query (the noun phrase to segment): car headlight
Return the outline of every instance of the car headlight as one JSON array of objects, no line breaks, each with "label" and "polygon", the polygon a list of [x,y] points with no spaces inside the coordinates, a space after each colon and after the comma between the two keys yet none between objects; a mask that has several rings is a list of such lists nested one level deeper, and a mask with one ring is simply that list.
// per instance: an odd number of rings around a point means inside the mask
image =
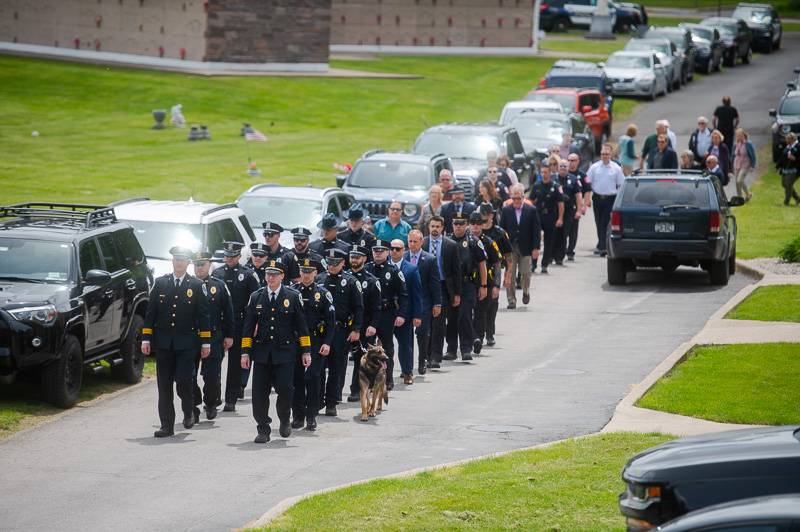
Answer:
[{"label": "car headlight", "polygon": [[628,486],[628,490],[631,496],[642,501],[657,500],[661,498],[662,492],[661,486],[651,485],[646,485],[634,483],[630,483]]},{"label": "car headlight", "polygon": [[41,305],[43,306],[29,307],[25,307],[7,311],[17,320],[25,322],[36,322],[44,325],[48,325],[55,321],[58,313],[54,305]]},{"label": "car headlight", "polygon": [[418,205],[412,204],[406,204],[403,208],[403,215],[407,217],[413,217],[418,213],[419,209]]},{"label": "car headlight", "polygon": [[783,124],[781,127],[781,132],[784,134],[788,134],[791,130],[791,126],[788,124]]}]

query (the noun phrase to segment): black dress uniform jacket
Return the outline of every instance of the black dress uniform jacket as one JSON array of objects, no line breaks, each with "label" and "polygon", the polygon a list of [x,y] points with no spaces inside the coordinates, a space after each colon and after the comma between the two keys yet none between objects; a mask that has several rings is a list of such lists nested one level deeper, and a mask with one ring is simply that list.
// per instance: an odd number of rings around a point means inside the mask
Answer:
[{"label": "black dress uniform jacket", "polygon": [[[306,286],[301,283],[296,283],[292,287],[300,296],[302,302],[304,315],[312,341],[312,345],[317,346],[324,344],[331,345],[333,341],[335,326],[335,309],[332,296],[326,288],[315,283]],[[318,350],[312,350],[312,354],[316,354]]]},{"label": "black dress uniform jacket", "polygon": [[369,273],[376,277],[381,286],[381,308],[384,319],[387,314],[392,315],[392,320],[398,316],[406,317],[408,306],[408,293],[405,280],[401,271],[387,260],[380,264],[372,263],[368,264],[365,268]]},{"label": "black dress uniform jacket", "polygon": [[306,259],[317,261],[319,265],[317,268],[318,273],[325,273],[325,269],[323,257],[318,253],[306,247],[306,252],[299,253],[295,250],[290,250],[285,253],[282,260],[285,268],[285,274],[284,283],[289,285],[293,284],[293,280],[300,278],[300,272],[299,265]]},{"label": "black dress uniform jacket", "polygon": [[254,362],[278,364],[294,362],[298,355],[298,345],[301,353],[310,353],[310,337],[299,294],[289,287],[281,286],[273,303],[271,303],[268,288],[261,288],[252,295],[247,306],[242,339],[242,354],[248,354]]},{"label": "black dress uniform jacket", "polygon": [[231,296],[235,319],[239,320],[243,319],[245,310],[251,294],[260,288],[260,282],[258,277],[251,268],[238,265],[232,268],[225,265],[214,270],[212,276],[224,281]]},{"label": "black dress uniform jacket", "polygon": [[317,277],[316,282],[327,289],[332,296],[334,305],[337,325],[341,328],[354,330],[360,332],[363,324],[364,311],[361,284],[352,276],[342,271],[334,276],[328,272],[322,274]]},{"label": "black dress uniform jacket", "polygon": [[233,338],[235,333],[235,325],[233,315],[233,310],[232,299],[223,280],[210,276],[204,282],[206,287],[206,291],[209,304],[210,318],[210,325],[212,334],[212,338]]},{"label": "black dress uniform jacket", "polygon": [[186,273],[180,285],[176,288],[173,274],[167,274],[156,279],[151,293],[142,331],[142,340],[151,342],[153,348],[161,350],[187,350],[198,349],[202,343],[210,343],[211,339],[209,304],[205,291],[205,283]]},{"label": "black dress uniform jacket", "polygon": [[332,248],[337,248],[342,250],[346,253],[349,253],[349,246],[337,237],[334,241],[328,241],[324,239],[320,239],[312,242],[309,245],[309,249],[323,256],[324,256],[326,251]]},{"label": "black dress uniform jacket", "polygon": [[354,277],[361,285],[364,310],[363,325],[360,332],[364,332],[367,327],[373,327],[377,329],[381,314],[381,307],[382,303],[380,282],[370,273],[363,268],[357,272],[349,271],[348,273]]},{"label": "black dress uniform jacket", "polygon": [[372,257],[371,250],[376,241],[375,236],[362,228],[358,231],[354,231],[348,227],[338,233],[338,239],[350,245],[356,244],[367,248],[367,262],[372,262]]},{"label": "black dress uniform jacket", "polygon": [[463,281],[472,283],[476,285],[480,285],[479,265],[487,260],[487,255],[483,244],[480,240],[476,239],[469,233],[465,233],[463,237],[459,238],[454,236],[453,240],[458,246]]}]

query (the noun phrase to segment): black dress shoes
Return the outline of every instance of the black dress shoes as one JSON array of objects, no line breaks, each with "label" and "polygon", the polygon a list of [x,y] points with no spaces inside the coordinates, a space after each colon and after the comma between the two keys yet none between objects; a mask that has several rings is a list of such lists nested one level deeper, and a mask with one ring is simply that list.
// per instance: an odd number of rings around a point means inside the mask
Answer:
[{"label": "black dress shoes", "polygon": [[200,414],[201,412],[199,408],[195,407],[194,410],[194,424],[199,424],[200,420]]},{"label": "black dress shoes", "polygon": [[243,399],[244,397],[245,386],[241,386],[239,392],[238,397],[239,399]]},{"label": "black dress shoes", "polygon": [[[280,422],[279,431],[280,436],[284,438],[288,438],[291,434],[292,428],[288,419]],[[302,422],[301,425],[302,427]]]},{"label": "black dress shoes", "polygon": [[174,435],[174,431],[171,427],[169,428],[162,427],[154,432],[154,437],[157,438],[161,438],[170,437]]},{"label": "black dress shoes", "polygon": [[482,347],[482,340],[480,339],[475,339],[473,343],[473,350],[475,354],[480,354]]},{"label": "black dress shoes", "polygon": [[190,414],[185,416],[183,420],[183,425],[185,429],[190,429],[194,426],[195,422],[195,417],[194,412]]},{"label": "black dress shoes", "polygon": [[302,428],[304,424],[304,420],[300,418],[294,418],[291,424],[291,428],[294,429],[298,429]]},{"label": "black dress shoes", "polygon": [[514,309],[516,308],[516,304],[513,302],[511,302],[507,304],[507,309]]},{"label": "black dress shoes", "polygon": [[235,404],[226,402],[223,408],[223,412],[232,412],[236,411]]},{"label": "black dress shoes", "polygon": [[448,352],[442,357],[444,361],[445,360],[456,360],[457,358],[457,354],[455,353]]},{"label": "black dress shoes", "polygon": [[[529,304],[530,300],[530,294],[523,294],[522,300],[524,305],[525,305]],[[542,273],[546,273],[546,269],[542,271],[544,272]]]},{"label": "black dress shoes", "polygon": [[218,411],[216,407],[206,408],[206,418],[209,420],[213,420],[217,415]]},{"label": "black dress shoes", "polygon": [[387,391],[390,391],[394,389],[394,382],[392,381],[388,381],[386,384]]},{"label": "black dress shoes", "polygon": [[325,409],[325,416],[327,416],[332,417],[337,415],[337,411],[336,406],[327,406]]},{"label": "black dress shoes", "polygon": [[430,361],[427,363],[427,367],[430,369],[440,369],[441,367],[440,363],[436,361]]},{"label": "black dress shoes", "polygon": [[472,361],[473,359],[472,355],[469,353],[463,353],[461,357],[462,361]]},{"label": "black dress shoes", "polygon": [[496,342],[494,337],[493,336],[489,336],[487,335],[486,341],[486,345],[490,347],[492,347],[496,345]]},{"label": "black dress shoes", "polygon": [[317,426],[317,422],[316,422],[315,418],[311,418],[307,420],[306,426],[306,430],[311,431],[315,431]]},{"label": "black dress shoes", "polygon": [[427,367],[426,364],[422,363],[418,368],[418,374],[421,375],[425,375],[427,371]]},{"label": "black dress shoes", "polygon": [[355,394],[349,394],[347,398],[347,402],[359,402],[360,400],[360,396]]},{"label": "black dress shoes", "polygon": [[262,444],[266,444],[270,441],[270,437],[269,434],[264,433],[264,434],[259,433],[256,437],[254,441],[254,443]]}]

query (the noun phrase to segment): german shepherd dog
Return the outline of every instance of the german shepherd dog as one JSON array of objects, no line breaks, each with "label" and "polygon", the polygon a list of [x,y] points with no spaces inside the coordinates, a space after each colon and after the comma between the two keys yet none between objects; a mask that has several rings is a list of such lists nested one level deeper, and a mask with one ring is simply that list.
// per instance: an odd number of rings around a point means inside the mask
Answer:
[{"label": "german shepherd dog", "polygon": [[[386,379],[387,357],[382,347],[370,345],[367,350],[361,357],[359,373],[361,411],[361,421],[365,422],[376,415],[376,411],[382,411],[384,401],[388,405],[389,398],[386,386]],[[362,347],[361,352],[366,351]]]}]

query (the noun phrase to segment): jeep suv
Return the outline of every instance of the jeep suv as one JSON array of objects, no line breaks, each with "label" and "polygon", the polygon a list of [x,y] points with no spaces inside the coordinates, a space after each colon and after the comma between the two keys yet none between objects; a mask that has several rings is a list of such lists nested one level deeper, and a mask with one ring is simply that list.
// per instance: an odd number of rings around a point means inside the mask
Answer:
[{"label": "jeep suv", "polygon": [[444,169],[453,170],[450,161],[446,155],[439,153],[433,155],[417,154],[402,152],[388,152],[381,150],[372,150],[363,154],[347,176],[337,177],[337,182],[347,194],[367,209],[374,222],[387,216],[389,205],[394,201],[399,201],[402,205],[402,219],[413,225],[418,222],[423,206],[427,201],[429,188],[438,182],[438,173]]},{"label": "jeep suv", "polygon": [[766,53],[769,53],[780,48],[782,37],[782,26],[780,18],[774,7],[769,4],[745,3],[739,3],[730,17],[743,20],[751,30],[753,39],[753,47],[757,46]]},{"label": "jeep suv", "polygon": [[99,368],[102,361],[109,363],[113,374],[127,383],[135,383],[141,379],[144,361],[140,348],[140,335],[152,281],[143,252],[129,224],[117,222],[112,207],[48,203],[23,203],[0,208],[0,232],[0,381],[11,382],[19,373],[39,373],[43,397],[50,403],[65,408],[74,405],[80,394],[84,365]]},{"label": "jeep suv", "polygon": [[694,171],[674,171],[654,170],[635,174],[625,180],[616,198],[612,211],[608,234],[607,276],[609,285],[625,284],[627,272],[640,267],[660,267],[666,271],[674,271],[679,265],[699,266],[708,272],[712,285],[726,285],[731,274],[735,273],[737,224],[730,207],[744,205],[744,198],[735,196],[728,200],[719,179]]},{"label": "jeep suv", "polygon": [[[773,162],[777,162],[786,145],[786,134],[793,132],[800,137],[800,90],[796,89],[790,89],[784,94],[779,103],[777,109],[770,109],[769,114],[775,120],[771,127],[772,133],[772,156]],[[789,85],[794,88],[794,83]]]}]

